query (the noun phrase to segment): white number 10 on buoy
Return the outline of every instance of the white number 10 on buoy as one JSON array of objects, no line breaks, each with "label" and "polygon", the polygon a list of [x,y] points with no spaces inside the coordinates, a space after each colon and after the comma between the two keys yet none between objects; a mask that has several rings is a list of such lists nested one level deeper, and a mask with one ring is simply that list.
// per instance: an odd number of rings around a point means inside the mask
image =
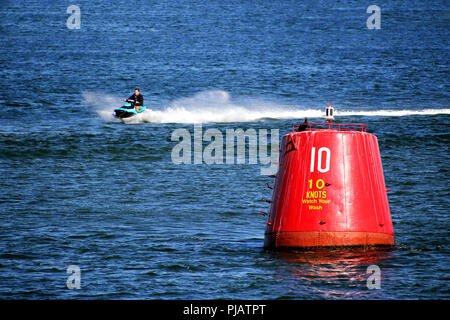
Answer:
[{"label": "white number 10 on buoy", "polygon": [[[326,147],[323,147],[318,150],[317,170],[322,173],[328,172],[330,168],[330,149]],[[312,146],[311,155],[311,161],[310,172],[314,172],[316,148]],[[323,154],[325,151],[325,167],[322,166],[323,162]]]}]

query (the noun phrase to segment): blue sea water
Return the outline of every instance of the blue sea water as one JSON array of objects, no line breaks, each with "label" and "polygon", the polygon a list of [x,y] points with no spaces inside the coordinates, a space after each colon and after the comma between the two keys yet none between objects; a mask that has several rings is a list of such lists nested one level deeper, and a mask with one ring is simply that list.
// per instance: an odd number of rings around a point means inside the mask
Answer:
[{"label": "blue sea water", "polygon": [[[449,124],[449,32],[450,12],[446,1],[376,1],[381,10],[381,30],[369,30],[366,25],[368,4],[357,1],[197,1],[20,1],[0,1],[0,299],[445,299],[449,299]],[[273,252],[262,249],[266,220],[257,210],[268,211],[261,198],[270,198],[269,177],[260,174],[261,164],[175,164],[171,159],[173,131],[186,128],[193,135],[195,123],[225,133],[228,128],[280,130],[280,136],[290,131],[293,123],[304,118],[319,122],[327,103],[335,105],[338,122],[364,123],[378,138],[389,199],[396,240],[395,248],[389,251],[333,250],[318,253],[295,251]],[[124,123],[112,117],[113,109],[137,87],[141,89],[150,110]],[[67,29],[68,7],[74,3],[81,8],[81,29]],[[81,271],[81,289],[69,291],[67,284],[69,265],[78,265]],[[374,264],[381,268],[381,289],[369,290],[367,268]]]}]

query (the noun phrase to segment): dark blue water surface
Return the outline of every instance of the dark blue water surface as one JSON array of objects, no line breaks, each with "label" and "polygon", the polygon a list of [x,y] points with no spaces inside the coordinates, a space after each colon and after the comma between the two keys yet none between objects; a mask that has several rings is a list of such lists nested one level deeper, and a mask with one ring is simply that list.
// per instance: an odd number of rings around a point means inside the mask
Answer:
[{"label": "dark blue water surface", "polygon": [[[0,1],[0,298],[9,299],[279,299],[449,299],[449,122],[449,33],[450,11],[445,1],[379,1],[370,4],[357,1],[119,1],[28,1]],[[339,122],[368,123],[368,131],[378,136],[391,211],[397,243],[393,251],[333,250],[322,252],[272,252],[262,249],[266,219],[257,212],[268,208],[260,199],[271,197],[265,185],[270,179],[260,173],[261,164],[175,164],[172,159],[172,132],[183,127],[193,134],[195,122],[224,133],[229,128],[280,129],[280,135],[287,133],[294,122],[306,116],[317,122],[327,102],[336,106]],[[113,109],[138,86],[151,110],[126,124],[110,117]],[[368,5],[375,4],[381,8],[381,30],[369,30],[366,25]],[[81,8],[81,29],[68,30],[66,9],[73,3]],[[381,289],[368,290],[366,267],[375,264],[381,268]],[[68,265],[78,265],[81,270],[81,289],[69,290],[66,285]]]}]

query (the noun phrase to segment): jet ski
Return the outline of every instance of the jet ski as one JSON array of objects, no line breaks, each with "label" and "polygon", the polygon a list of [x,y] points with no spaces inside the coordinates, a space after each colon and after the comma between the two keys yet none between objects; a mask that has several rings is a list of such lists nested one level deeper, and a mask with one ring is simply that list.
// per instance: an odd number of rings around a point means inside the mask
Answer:
[{"label": "jet ski", "polygon": [[146,106],[142,106],[139,111],[137,111],[134,105],[130,102],[129,102],[124,105],[120,107],[115,109],[114,112],[115,117],[122,119],[131,117],[143,112],[143,111],[147,109],[147,107]]}]

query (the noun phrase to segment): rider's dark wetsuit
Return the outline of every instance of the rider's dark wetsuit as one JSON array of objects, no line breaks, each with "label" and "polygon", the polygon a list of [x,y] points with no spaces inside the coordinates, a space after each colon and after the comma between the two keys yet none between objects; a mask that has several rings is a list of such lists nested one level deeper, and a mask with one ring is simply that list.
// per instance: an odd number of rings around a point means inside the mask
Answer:
[{"label": "rider's dark wetsuit", "polygon": [[144,104],[144,99],[142,94],[136,95],[137,94],[133,94],[127,99],[135,102],[131,102],[132,106],[143,106]]}]

